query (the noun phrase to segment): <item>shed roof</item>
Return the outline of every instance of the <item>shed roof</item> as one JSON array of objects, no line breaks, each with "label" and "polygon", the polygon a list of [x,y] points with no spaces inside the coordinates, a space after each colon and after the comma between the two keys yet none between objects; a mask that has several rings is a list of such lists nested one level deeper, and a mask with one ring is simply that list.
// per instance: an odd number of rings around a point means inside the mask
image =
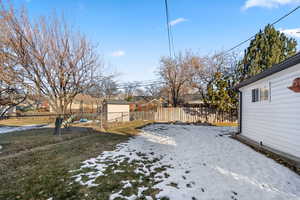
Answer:
[{"label": "shed roof", "polygon": [[300,63],[300,52],[293,56],[280,63],[274,65],[270,68],[262,72],[257,75],[250,78],[240,83],[236,86],[236,88],[240,88],[248,85],[262,79],[266,77],[274,74],[281,71],[296,65]]},{"label": "shed roof", "polygon": [[122,105],[129,105],[130,103],[124,100],[104,100],[104,103],[107,104]]}]

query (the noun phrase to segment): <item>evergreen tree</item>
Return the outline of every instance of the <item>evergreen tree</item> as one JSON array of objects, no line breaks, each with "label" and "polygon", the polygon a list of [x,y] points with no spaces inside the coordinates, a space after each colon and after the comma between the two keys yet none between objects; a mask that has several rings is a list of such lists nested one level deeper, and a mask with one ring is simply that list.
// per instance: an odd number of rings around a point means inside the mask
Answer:
[{"label": "evergreen tree", "polygon": [[254,39],[250,43],[249,47],[245,50],[245,54],[239,65],[238,69],[240,80],[243,80],[250,77],[255,75],[267,69],[293,55],[296,53],[296,48],[297,44],[296,40],[288,37],[284,34],[277,30],[271,25],[267,25],[262,32],[262,29],[256,34]]},{"label": "evergreen tree", "polygon": [[232,91],[233,81],[232,77],[230,74],[226,74],[221,72],[216,72],[214,75],[214,81],[207,85],[207,97],[206,101],[210,106],[211,107],[216,109],[219,111],[229,111],[235,108],[236,108],[237,102],[237,94],[233,89]]}]

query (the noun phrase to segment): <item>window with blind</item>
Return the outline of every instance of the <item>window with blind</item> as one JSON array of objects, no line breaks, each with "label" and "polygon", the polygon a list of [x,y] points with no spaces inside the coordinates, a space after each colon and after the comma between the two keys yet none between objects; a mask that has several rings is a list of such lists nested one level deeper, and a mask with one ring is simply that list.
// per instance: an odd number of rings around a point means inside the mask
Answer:
[{"label": "window with blind", "polygon": [[268,101],[269,99],[269,89],[267,88],[261,88],[260,91],[260,101]]},{"label": "window with blind", "polygon": [[265,88],[258,88],[252,89],[252,102],[267,101],[271,100],[270,99],[270,84],[268,89],[267,87]]},{"label": "window with blind", "polygon": [[258,102],[259,100],[259,90],[257,87],[256,89],[252,89],[252,102]]}]

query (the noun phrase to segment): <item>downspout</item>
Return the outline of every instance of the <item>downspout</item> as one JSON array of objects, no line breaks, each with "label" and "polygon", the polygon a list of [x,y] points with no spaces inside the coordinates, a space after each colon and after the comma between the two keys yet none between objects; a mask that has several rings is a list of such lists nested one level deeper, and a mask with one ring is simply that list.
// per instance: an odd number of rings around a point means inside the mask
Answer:
[{"label": "downspout", "polygon": [[242,95],[243,94],[242,91],[239,91],[239,103],[238,118],[238,130],[237,135],[242,133],[242,115],[243,117],[242,112],[242,105],[243,103],[242,98],[243,100]]}]

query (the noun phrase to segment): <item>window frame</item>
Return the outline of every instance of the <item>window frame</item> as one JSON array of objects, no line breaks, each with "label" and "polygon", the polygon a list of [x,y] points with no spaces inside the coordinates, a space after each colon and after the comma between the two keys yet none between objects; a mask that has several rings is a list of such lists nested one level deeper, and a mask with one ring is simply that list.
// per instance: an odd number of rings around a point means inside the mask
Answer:
[{"label": "window frame", "polygon": [[269,101],[269,88],[267,87],[262,87],[264,88],[260,88],[260,101],[264,102],[265,101]]},{"label": "window frame", "polygon": [[267,84],[266,83],[264,87],[256,87],[251,89],[251,101],[252,103],[259,102],[271,102],[271,88],[272,86],[270,81],[268,81]]},{"label": "window frame", "polygon": [[252,98],[252,103],[259,102],[260,100],[260,89],[259,88],[255,88],[251,90]]}]

